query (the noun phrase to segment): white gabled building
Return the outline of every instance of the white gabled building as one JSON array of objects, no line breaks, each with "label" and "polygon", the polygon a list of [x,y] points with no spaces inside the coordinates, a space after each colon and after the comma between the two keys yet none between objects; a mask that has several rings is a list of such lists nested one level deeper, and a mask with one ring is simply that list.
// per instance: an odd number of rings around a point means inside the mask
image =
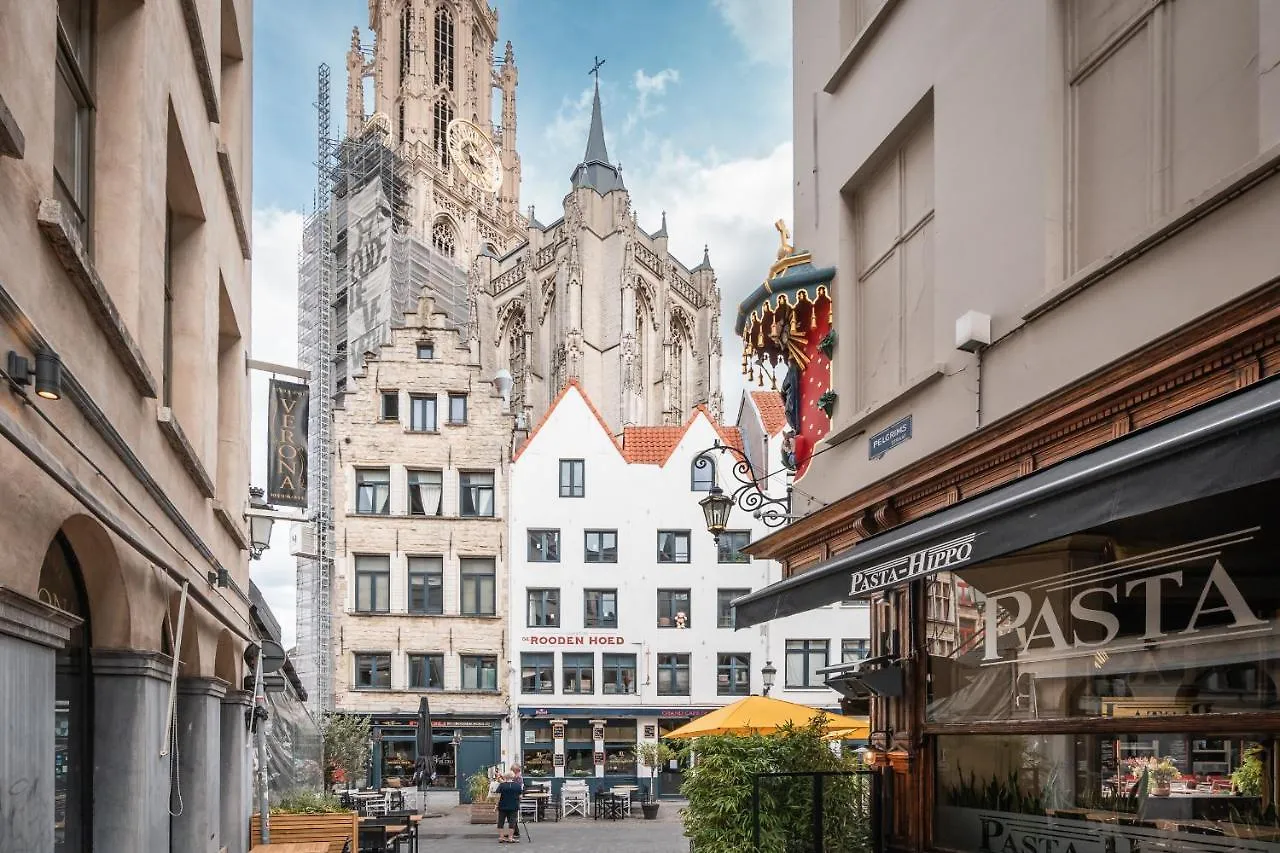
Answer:
[{"label": "white gabled building", "polygon": [[[511,467],[509,681],[513,715],[508,757],[523,764],[527,777],[607,777],[612,783],[639,776],[633,752],[638,741],[652,740],[709,710],[763,690],[761,670],[771,660],[779,673],[771,695],[836,711],[839,697],[823,685],[815,670],[839,659],[842,639],[868,637],[865,610],[831,610],[746,631],[733,630],[729,601],[780,577],[777,564],[750,559],[738,550],[765,531],[761,523],[739,508],[733,512],[729,531],[718,544],[707,532],[699,501],[711,484],[710,471],[693,467],[698,455],[718,442],[742,447],[739,428],[718,426],[702,407],[683,426],[627,427],[619,443],[576,381],[567,385],[517,454]],[[715,457],[721,484],[728,488],[732,456]],[[663,790],[674,792],[679,770],[663,773]]]}]

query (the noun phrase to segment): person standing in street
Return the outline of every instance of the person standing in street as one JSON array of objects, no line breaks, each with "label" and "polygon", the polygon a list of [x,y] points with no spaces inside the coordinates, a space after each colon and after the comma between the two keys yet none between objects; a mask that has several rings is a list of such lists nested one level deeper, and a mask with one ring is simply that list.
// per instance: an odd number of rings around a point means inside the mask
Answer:
[{"label": "person standing in street", "polygon": [[517,824],[520,801],[520,797],[523,792],[523,785],[517,781],[514,774],[509,773],[501,778],[496,791],[499,797],[497,823],[499,831],[499,843],[519,843],[514,834]]},{"label": "person standing in street", "polygon": [[[523,778],[521,765],[517,764],[513,764],[510,771],[515,781],[520,784],[523,793],[525,783]],[[518,841],[520,838],[520,828],[517,820],[514,830],[514,839]]]}]

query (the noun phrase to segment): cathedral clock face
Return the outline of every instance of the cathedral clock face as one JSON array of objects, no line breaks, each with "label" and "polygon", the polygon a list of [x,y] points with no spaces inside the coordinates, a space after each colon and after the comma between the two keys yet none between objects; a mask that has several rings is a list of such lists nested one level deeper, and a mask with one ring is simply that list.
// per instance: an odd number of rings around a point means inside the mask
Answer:
[{"label": "cathedral clock face", "polygon": [[502,165],[496,148],[480,128],[468,121],[454,120],[449,124],[447,141],[451,159],[467,179],[488,192],[495,192],[502,184]]}]

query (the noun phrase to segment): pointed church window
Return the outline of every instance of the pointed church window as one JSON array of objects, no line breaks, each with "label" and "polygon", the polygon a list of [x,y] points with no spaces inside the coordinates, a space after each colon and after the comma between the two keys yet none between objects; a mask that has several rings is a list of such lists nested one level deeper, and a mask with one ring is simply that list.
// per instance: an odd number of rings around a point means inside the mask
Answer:
[{"label": "pointed church window", "polygon": [[456,238],[452,227],[447,219],[441,218],[434,223],[432,231],[432,243],[437,252],[447,257],[451,258],[455,256],[456,248]]},{"label": "pointed church window", "polygon": [[454,91],[454,20],[451,12],[445,8],[440,8],[437,12],[435,18],[435,52],[434,83],[437,87],[442,85],[449,91]]}]

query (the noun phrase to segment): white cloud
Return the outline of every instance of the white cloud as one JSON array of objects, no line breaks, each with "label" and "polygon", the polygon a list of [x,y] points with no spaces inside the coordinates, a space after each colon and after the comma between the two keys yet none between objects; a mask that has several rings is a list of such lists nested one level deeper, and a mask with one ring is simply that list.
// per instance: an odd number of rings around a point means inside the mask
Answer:
[{"label": "white cloud", "polygon": [[575,97],[565,96],[555,116],[544,129],[544,137],[554,151],[564,150],[571,151],[584,151],[590,122],[590,116],[594,89],[589,86]]},{"label": "white cloud", "polygon": [[668,85],[678,83],[680,79],[679,71],[671,68],[665,68],[650,77],[643,69],[636,69],[633,84],[637,96],[634,108],[628,113],[623,126],[623,132],[628,133],[643,119],[651,117],[661,112],[663,108],[661,104],[651,103],[665,94]]},{"label": "white cloud", "polygon": [[[297,263],[304,217],[300,211],[256,210],[253,216],[253,306],[252,356],[256,359],[286,365],[296,365]],[[286,649],[294,643],[296,561],[288,555],[289,523],[277,522],[273,529],[270,549],[266,551],[262,559],[251,564],[251,574],[281,626]],[[252,412],[252,483],[265,485],[266,457],[268,376],[256,371],[251,376]]]},{"label": "white cloud", "polygon": [[712,0],[713,4],[734,36],[743,46],[752,61],[789,68],[791,60],[791,2],[787,0]]}]

